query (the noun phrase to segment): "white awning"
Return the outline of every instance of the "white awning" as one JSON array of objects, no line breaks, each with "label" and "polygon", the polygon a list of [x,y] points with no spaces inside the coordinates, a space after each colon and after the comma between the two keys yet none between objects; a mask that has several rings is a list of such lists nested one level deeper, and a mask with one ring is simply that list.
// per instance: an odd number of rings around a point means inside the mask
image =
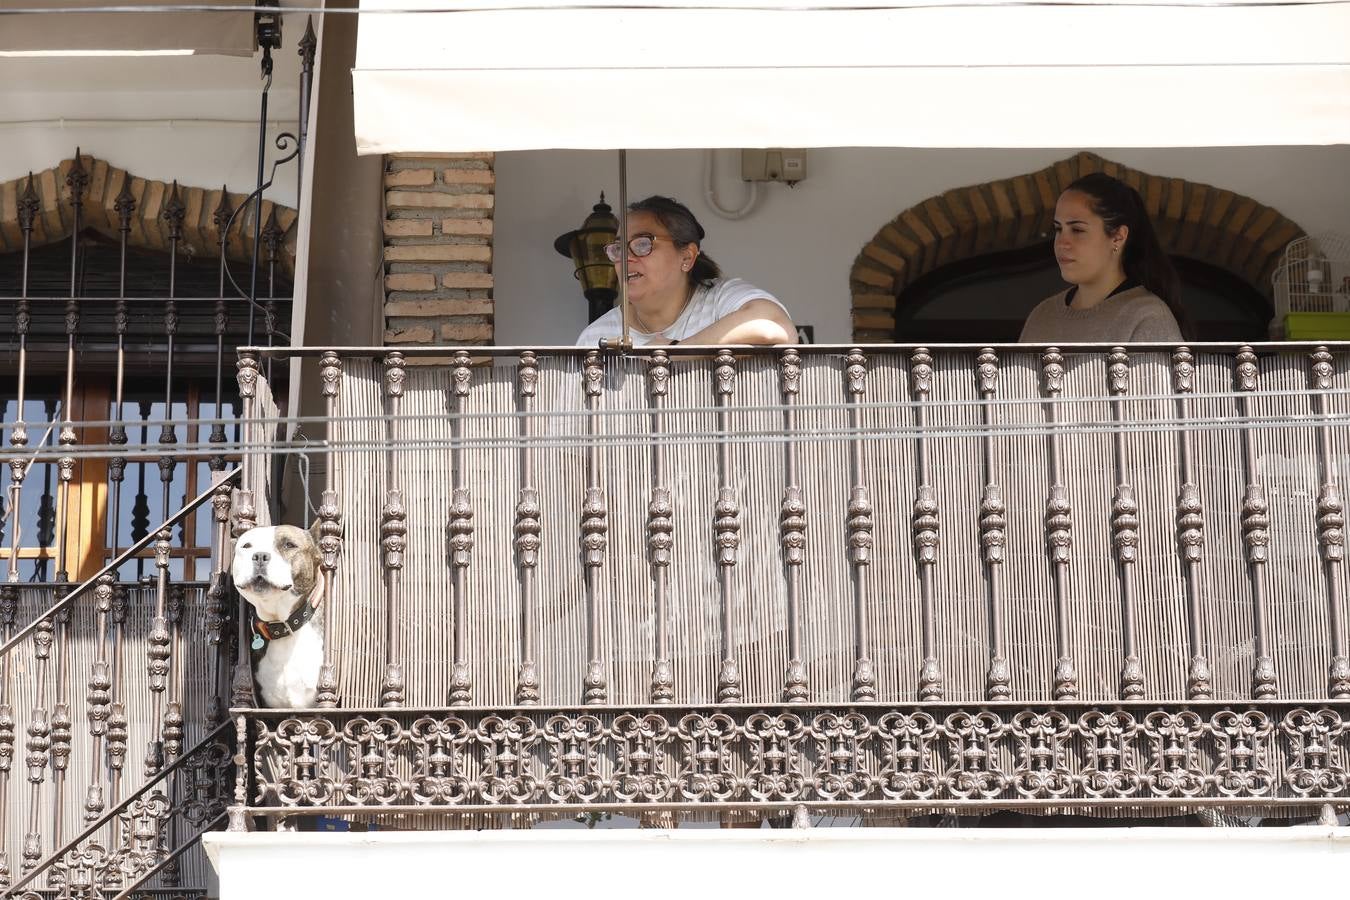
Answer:
[{"label": "white awning", "polygon": [[[898,146],[911,147],[1082,147],[1300,145],[1350,143],[1350,6],[1316,3],[1297,6],[1110,5],[1020,6],[995,3],[864,9],[843,0],[826,0],[815,9],[755,8],[744,0],[662,8],[581,9],[476,0],[473,11],[362,14],[354,75],[356,135],[359,153],[546,149]],[[442,9],[468,0],[362,0],[362,11],[423,5]]]}]

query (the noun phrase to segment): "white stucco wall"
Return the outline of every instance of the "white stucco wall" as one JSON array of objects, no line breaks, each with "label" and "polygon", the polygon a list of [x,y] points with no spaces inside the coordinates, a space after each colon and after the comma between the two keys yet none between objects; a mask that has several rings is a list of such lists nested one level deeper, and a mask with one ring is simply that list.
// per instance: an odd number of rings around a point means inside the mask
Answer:
[{"label": "white stucco wall", "polygon": [[[0,57],[0,178],[3,182],[73,157],[76,148],[144,178],[215,189],[226,183],[231,192],[248,193],[256,187],[257,129],[261,95],[260,57],[190,56],[153,56],[145,57]],[[297,132],[299,59],[295,46],[303,31],[288,27],[282,48],[274,53],[274,79],[269,98],[268,177],[271,160],[280,156],[272,141],[280,131]],[[269,199],[293,207],[297,198],[294,161],[280,169]]]},{"label": "white stucco wall", "polygon": [[[1079,149],[1007,150],[842,149],[809,150],[807,179],[793,189],[778,184],[762,185],[759,208],[743,221],[718,219],[703,198],[703,151],[636,151],[629,154],[629,198],[664,192],[688,204],[709,233],[704,248],[729,272],[775,293],[788,304],[798,322],[815,325],[817,342],[844,342],[850,339],[848,272],[861,247],[897,213],[947,189],[1028,173],[1071,155]],[[580,224],[603,189],[611,203],[617,203],[617,152],[543,151],[498,154],[495,262],[498,344],[570,343],[585,324],[585,302],[571,275],[571,265],[551,248],[554,237]],[[1350,230],[1350,147],[1095,150],[1103,156],[1150,173],[1208,183],[1249,196],[1274,207],[1312,233],[1329,229]],[[725,207],[739,206],[746,187],[739,181],[739,153],[729,150],[717,152],[719,202]]]},{"label": "white stucco wall", "polygon": [[447,832],[339,834],[207,833],[202,839],[220,877],[220,900],[254,900],[261,897],[487,897],[509,900],[570,894],[643,896],[644,900],[682,900],[703,894],[731,897],[834,897],[842,892],[877,897],[961,897],[993,894],[1009,900],[1044,900],[1051,896],[1085,894],[1100,900],[1137,900],[1142,895],[1268,899],[1294,892],[1302,896],[1341,896],[1350,855],[1350,829],[1322,827],[1263,829],[1142,828],[1134,829],[860,829],[541,832]]}]

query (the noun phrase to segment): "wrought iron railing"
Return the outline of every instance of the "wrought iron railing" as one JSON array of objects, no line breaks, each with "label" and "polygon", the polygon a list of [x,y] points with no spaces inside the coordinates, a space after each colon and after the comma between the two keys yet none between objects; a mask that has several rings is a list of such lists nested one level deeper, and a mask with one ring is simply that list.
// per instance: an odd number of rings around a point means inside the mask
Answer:
[{"label": "wrought iron railing", "polygon": [[223,825],[232,780],[233,730],[229,722],[222,723],[112,809],[92,820],[86,829],[55,852],[26,870],[12,885],[13,892],[45,882],[48,891],[61,898],[123,897],[152,891],[136,891],[158,875],[160,891],[179,891],[182,883],[181,861],[184,854],[195,847],[200,834]]},{"label": "wrought iron railing", "polygon": [[[208,585],[169,577],[169,549],[174,525],[209,505],[214,521],[216,560],[223,566],[231,491],[240,470],[228,472],[148,536],[125,550],[79,586],[0,584],[0,612],[4,641],[0,648],[0,806],[6,813],[0,833],[0,890],[30,882],[40,873],[102,867],[97,887],[129,889],[191,844],[185,830],[170,825],[180,800],[192,804],[188,821],[200,825],[196,787],[175,795],[186,773],[198,773],[220,733],[234,632],[235,606],[224,568],[216,568]],[[129,585],[114,578],[120,567],[153,543],[157,578]],[[13,764],[18,735],[24,735],[27,791],[17,784]],[[228,753],[207,767],[222,784],[228,783]],[[160,823],[151,836],[171,835],[172,840],[146,843],[142,834],[157,815]],[[82,698],[70,675],[89,673]],[[92,827],[73,842],[67,842],[81,820]],[[142,767],[135,766],[136,747],[145,747]],[[48,887],[65,889],[69,882],[48,880]],[[105,826],[113,830],[87,842],[92,834]],[[23,848],[15,867],[10,848]]]},{"label": "wrought iron railing", "polygon": [[[316,711],[235,713],[249,764],[236,789],[234,826],[253,813],[316,810],[408,823],[401,814],[773,807],[1187,809],[1205,805],[1304,810],[1343,799],[1350,752],[1341,483],[1346,473],[1350,346],[1195,346],[1191,347],[654,349],[621,356],[563,349],[479,348],[455,351],[449,364],[421,364],[446,349],[285,350],[318,359],[327,407],[326,479],[319,509],[325,590],[325,667]],[[258,405],[269,350],[244,351],[238,366],[246,416],[262,436],[271,423]],[[245,442],[252,457],[286,451],[265,439]]]},{"label": "wrought iron railing", "polygon": [[962,705],[926,704],[746,705],[409,710],[387,709],[300,714],[275,711],[250,712],[253,797],[240,803],[236,814],[320,811],[328,815],[376,815],[383,824],[404,816],[535,813],[548,816],[608,813],[805,810],[817,813],[988,811],[993,810],[1174,812],[1208,807],[1311,812],[1346,802],[1350,722],[1347,704],[1083,704],[1027,705],[1002,702]]}]

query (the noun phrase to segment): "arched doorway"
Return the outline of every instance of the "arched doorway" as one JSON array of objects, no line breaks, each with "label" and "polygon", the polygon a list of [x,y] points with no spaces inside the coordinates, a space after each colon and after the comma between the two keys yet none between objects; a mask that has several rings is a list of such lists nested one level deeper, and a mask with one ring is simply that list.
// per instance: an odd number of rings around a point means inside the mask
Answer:
[{"label": "arched doorway", "polygon": [[1034,173],[949,191],[903,211],[880,229],[861,250],[850,273],[854,340],[863,342],[1014,341],[1023,319],[1034,303],[1064,288],[1048,249],[1055,203],[1061,190],[1080,175],[1099,170],[1120,178],[1139,190],[1163,244],[1176,263],[1183,280],[1186,306],[1196,324],[1197,339],[1258,339],[1266,336],[1271,315],[1270,278],[1287,243],[1305,233],[1295,222],[1250,198],[1211,185],[1142,173],[1090,153],[1081,153]]}]

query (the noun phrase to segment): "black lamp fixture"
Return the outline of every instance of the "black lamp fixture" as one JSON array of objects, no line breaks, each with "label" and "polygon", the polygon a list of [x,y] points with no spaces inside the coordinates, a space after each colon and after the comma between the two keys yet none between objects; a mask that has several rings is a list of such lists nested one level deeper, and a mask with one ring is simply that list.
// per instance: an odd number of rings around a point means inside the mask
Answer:
[{"label": "black lamp fixture", "polygon": [[606,204],[602,191],[599,203],[595,204],[580,228],[560,235],[554,242],[554,248],[560,254],[573,260],[575,266],[574,277],[581,282],[583,293],[589,304],[588,321],[593,321],[613,307],[618,291],[618,277],[614,267],[605,254],[604,246],[617,238],[619,223],[610,206]]}]

